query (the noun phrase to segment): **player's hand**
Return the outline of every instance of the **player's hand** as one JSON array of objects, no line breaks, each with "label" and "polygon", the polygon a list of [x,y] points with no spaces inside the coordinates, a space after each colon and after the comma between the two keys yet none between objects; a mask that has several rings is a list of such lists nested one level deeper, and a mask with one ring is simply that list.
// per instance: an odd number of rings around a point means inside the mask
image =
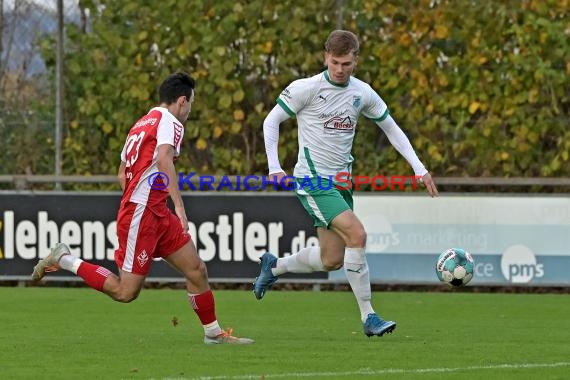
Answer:
[{"label": "player's hand", "polygon": [[283,188],[287,188],[288,187],[293,183],[293,179],[286,174],[288,173],[282,172],[278,172],[280,173],[275,173],[268,175],[268,178],[273,181]]},{"label": "player's hand", "polygon": [[439,194],[436,186],[432,178],[430,173],[428,171],[420,180],[420,182],[425,186],[427,191],[431,197],[437,197]]},{"label": "player's hand", "polygon": [[185,212],[184,207],[175,207],[175,212],[179,219],[184,233],[188,233],[189,229],[189,225],[187,217]]}]

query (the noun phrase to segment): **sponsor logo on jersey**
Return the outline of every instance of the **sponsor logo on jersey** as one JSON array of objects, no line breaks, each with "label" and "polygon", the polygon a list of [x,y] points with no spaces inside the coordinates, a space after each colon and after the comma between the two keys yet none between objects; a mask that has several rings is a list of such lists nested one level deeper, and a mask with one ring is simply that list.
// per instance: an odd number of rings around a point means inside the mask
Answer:
[{"label": "sponsor logo on jersey", "polygon": [[317,116],[321,119],[327,119],[335,117],[341,116],[348,113],[348,110],[346,109],[341,109],[343,110],[339,110],[332,112],[326,113],[322,113]]},{"label": "sponsor logo on jersey", "polygon": [[287,99],[291,99],[292,97],[289,89],[287,88],[285,89],[284,89],[281,93],[280,97],[287,98]]},{"label": "sponsor logo on jersey", "polygon": [[136,122],[136,123],[133,128],[138,128],[151,124],[156,124],[157,120],[157,118],[143,118]]},{"label": "sponsor logo on jersey", "polygon": [[351,119],[350,116],[342,117],[337,116],[330,119],[324,123],[325,133],[329,134],[348,133],[354,133],[354,124]]}]

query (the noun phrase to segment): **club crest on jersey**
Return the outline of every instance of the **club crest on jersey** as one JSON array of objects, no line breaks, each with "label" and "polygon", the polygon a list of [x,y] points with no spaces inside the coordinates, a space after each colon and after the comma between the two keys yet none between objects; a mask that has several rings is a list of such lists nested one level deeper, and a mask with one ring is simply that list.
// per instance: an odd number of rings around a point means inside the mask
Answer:
[{"label": "club crest on jersey", "polygon": [[142,267],[145,265],[149,258],[147,252],[146,254],[146,250],[144,250],[137,256],[137,260],[140,266]]},{"label": "club crest on jersey", "polygon": [[359,96],[354,96],[353,99],[353,107],[357,109],[360,107],[361,99],[361,97]]}]

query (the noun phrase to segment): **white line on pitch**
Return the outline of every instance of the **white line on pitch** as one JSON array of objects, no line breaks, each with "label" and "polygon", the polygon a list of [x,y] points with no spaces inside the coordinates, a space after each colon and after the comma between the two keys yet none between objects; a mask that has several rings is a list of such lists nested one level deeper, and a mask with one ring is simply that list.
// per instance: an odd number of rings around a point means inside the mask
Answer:
[{"label": "white line on pitch", "polygon": [[367,376],[387,374],[406,374],[439,373],[478,370],[522,369],[542,368],[569,367],[570,362],[557,362],[554,363],[500,364],[494,365],[445,368],[425,368],[413,369],[391,368],[375,370],[367,368],[354,371],[336,372],[299,372],[275,374],[261,374],[238,375],[232,376],[228,375],[206,376],[187,378],[166,378],[162,380],[236,380],[282,378],[305,378],[334,376],[338,377]]}]

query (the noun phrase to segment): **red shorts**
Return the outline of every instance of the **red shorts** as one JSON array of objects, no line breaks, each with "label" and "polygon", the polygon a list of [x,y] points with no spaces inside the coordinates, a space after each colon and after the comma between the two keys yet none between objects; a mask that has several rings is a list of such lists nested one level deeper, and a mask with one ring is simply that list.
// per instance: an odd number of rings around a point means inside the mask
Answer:
[{"label": "red shorts", "polygon": [[148,275],[153,258],[163,258],[175,252],[191,240],[190,235],[183,232],[179,218],[168,209],[165,203],[164,210],[153,211],[141,204],[126,202],[119,211],[117,221],[117,232],[119,247],[115,252],[115,261],[120,269],[126,272],[142,275]]}]

